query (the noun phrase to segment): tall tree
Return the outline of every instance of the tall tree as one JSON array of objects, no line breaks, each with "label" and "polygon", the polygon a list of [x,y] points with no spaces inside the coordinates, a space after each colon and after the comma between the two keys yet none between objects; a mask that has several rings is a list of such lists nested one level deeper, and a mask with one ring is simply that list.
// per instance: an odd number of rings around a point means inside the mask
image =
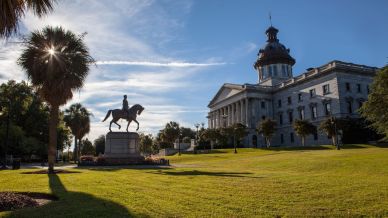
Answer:
[{"label": "tall tree", "polygon": [[268,148],[270,147],[271,139],[273,136],[275,132],[276,128],[276,122],[272,120],[267,118],[268,119],[266,119],[262,121],[258,124],[258,128],[256,130],[259,134],[261,133],[264,137],[266,141],[267,147]]},{"label": "tall tree", "polygon": [[0,0],[0,37],[8,37],[17,32],[18,28],[18,24],[20,20],[24,15],[27,10],[32,10],[33,13],[39,17],[41,17],[46,14],[52,11],[55,0]]},{"label": "tall tree", "polygon": [[94,146],[96,150],[96,155],[99,156],[99,154],[104,154],[105,150],[105,135],[101,135],[96,139],[94,141]]},{"label": "tall tree", "polygon": [[329,137],[332,139],[332,145],[335,145],[337,140],[336,130],[338,130],[338,120],[337,120],[333,117],[329,117],[329,118],[325,120],[320,123],[319,130],[323,132]]},{"label": "tall tree", "polygon": [[91,113],[84,107],[79,103],[74,103],[76,104],[72,104],[69,108],[65,110],[64,120],[66,124],[71,130],[71,131],[74,136],[74,149],[73,156],[74,160],[78,160],[81,149],[80,147],[80,143],[82,139],[90,130],[90,119]]},{"label": "tall tree", "polygon": [[308,121],[306,120],[295,120],[293,124],[293,127],[296,133],[296,134],[300,136],[302,140],[302,146],[305,146],[305,140],[306,136],[311,135],[309,134],[314,134],[316,131],[316,127]]},{"label": "tall tree", "polygon": [[73,97],[73,91],[79,90],[83,85],[89,70],[89,65],[94,62],[90,55],[86,46],[83,41],[83,36],[78,36],[70,31],[67,31],[60,27],[47,27],[40,31],[35,31],[26,39],[26,47],[23,51],[18,61],[19,65],[26,71],[27,75],[31,82],[32,86],[36,88],[41,97],[49,104],[50,108],[49,136],[48,157],[49,173],[54,173],[54,164],[57,135],[57,130],[59,111],[59,106],[64,104]]},{"label": "tall tree", "polygon": [[366,102],[362,106],[359,110],[362,116],[372,123],[371,126],[379,133],[385,136],[385,140],[388,140],[388,109],[387,111],[388,105],[388,64],[378,72],[374,78],[373,82],[370,87],[370,93]]},{"label": "tall tree", "polygon": [[153,138],[151,134],[148,134],[148,135],[141,133],[139,139],[140,137],[140,143],[139,141],[140,147],[140,151],[144,153],[150,154],[154,152],[153,142]]},{"label": "tall tree", "polygon": [[171,147],[175,141],[179,136],[180,132],[180,127],[178,123],[176,122],[170,121],[170,122],[166,124],[164,130],[163,128],[163,133],[161,136],[163,141],[167,142]]},{"label": "tall tree", "polygon": [[93,146],[91,141],[90,141],[86,138],[87,139],[83,140],[82,141],[80,144],[82,148],[81,149],[81,155],[94,155],[95,153],[95,147]]}]

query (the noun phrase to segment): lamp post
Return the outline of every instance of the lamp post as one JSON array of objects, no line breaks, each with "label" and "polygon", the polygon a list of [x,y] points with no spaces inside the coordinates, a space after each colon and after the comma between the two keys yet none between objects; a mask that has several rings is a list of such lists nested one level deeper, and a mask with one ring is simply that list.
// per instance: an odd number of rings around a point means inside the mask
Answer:
[{"label": "lamp post", "polygon": [[338,138],[337,125],[335,117],[333,116],[331,120],[331,122],[334,127],[335,141],[335,145],[338,151],[339,149],[340,151],[340,147],[338,142]]},{"label": "lamp post", "polygon": [[180,130],[179,128],[178,141],[178,155],[181,156],[181,150],[180,147],[181,149],[180,143],[180,139],[182,135],[181,131]]},{"label": "lamp post", "polygon": [[[9,130],[10,118],[11,102],[10,100],[6,101],[2,101],[1,103],[7,103],[8,105],[8,109],[6,125],[6,135],[5,139],[4,154],[4,158],[3,167],[2,165],[1,169],[7,169],[6,163],[7,151],[8,146]],[[2,109],[3,109],[0,105],[0,115],[2,115],[3,114]]]},{"label": "lamp post", "polygon": [[198,144],[199,138],[199,132],[198,130],[200,125],[201,124],[197,123],[194,125],[196,128],[196,137],[195,144],[193,149],[193,153],[196,154],[197,154],[197,152],[196,147],[197,147],[199,143]]}]

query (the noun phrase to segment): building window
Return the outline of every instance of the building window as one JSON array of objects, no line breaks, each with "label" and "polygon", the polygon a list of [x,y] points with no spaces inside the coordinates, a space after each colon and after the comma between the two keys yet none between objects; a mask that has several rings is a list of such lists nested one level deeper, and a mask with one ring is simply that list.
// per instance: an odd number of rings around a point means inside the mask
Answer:
[{"label": "building window", "polygon": [[281,108],[282,106],[282,102],[280,98],[278,101],[278,108]]},{"label": "building window", "polygon": [[329,94],[330,90],[329,88],[329,84],[327,84],[323,86],[323,93],[324,95]]},{"label": "building window", "polygon": [[269,67],[268,70],[269,68],[268,76],[271,77],[272,77],[272,67],[270,65]]},{"label": "building window", "polygon": [[294,141],[294,133],[290,133],[290,140],[292,144]]},{"label": "building window", "polygon": [[291,111],[289,111],[288,114],[289,123],[292,123],[293,121],[293,112]]},{"label": "building window", "polygon": [[289,105],[292,104],[292,100],[290,95],[287,99],[287,101]]},{"label": "building window", "polygon": [[277,76],[277,66],[275,65],[273,65],[273,70],[274,76]]},{"label": "building window", "polygon": [[316,119],[317,117],[317,106],[312,106],[311,109],[311,117],[312,119]]},{"label": "building window", "polygon": [[330,103],[326,103],[324,104],[325,110],[325,115],[327,116],[331,114],[331,104]]},{"label": "building window", "polygon": [[349,84],[348,81],[345,85],[346,87],[346,91],[350,92],[351,90],[350,82]]},{"label": "building window", "polygon": [[369,85],[367,85],[366,89],[367,87],[367,94],[371,93],[370,92]]},{"label": "building window", "polygon": [[304,120],[304,110],[302,107],[299,111],[299,118],[300,120]]},{"label": "building window", "polygon": [[262,101],[261,104],[261,108],[264,109],[266,108],[266,105],[264,101]]},{"label": "building window", "polygon": [[292,75],[292,69],[290,65],[288,65],[288,76],[291,77]]},{"label": "building window", "polygon": [[302,100],[302,93],[299,93],[298,96],[298,101],[301,102]]},{"label": "building window", "polygon": [[313,136],[315,141],[319,140],[318,139],[318,135],[317,131],[314,131]]},{"label": "building window", "polygon": [[348,101],[346,102],[347,106],[347,110],[349,114],[352,114],[353,113],[352,106],[352,102],[350,101]]},{"label": "building window", "polygon": [[310,98],[312,98],[316,96],[316,92],[315,89],[311,89],[309,92],[310,94]]},{"label": "building window", "polygon": [[282,125],[283,123],[283,115],[281,112],[279,115],[279,124]]},{"label": "building window", "polygon": [[361,93],[361,84],[357,84],[357,92],[360,93]]},{"label": "building window", "polygon": [[284,135],[282,134],[280,134],[280,139],[282,145],[284,142]]},{"label": "building window", "polygon": [[282,75],[283,77],[287,77],[287,74],[286,65],[282,65]]}]

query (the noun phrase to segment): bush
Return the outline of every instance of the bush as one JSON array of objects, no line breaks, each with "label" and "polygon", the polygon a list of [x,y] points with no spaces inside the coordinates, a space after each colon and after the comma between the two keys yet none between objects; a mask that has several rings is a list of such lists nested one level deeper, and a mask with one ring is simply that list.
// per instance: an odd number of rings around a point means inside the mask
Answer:
[{"label": "bush", "polygon": [[107,162],[106,161],[105,157],[101,156],[99,156],[95,158],[95,163],[98,165],[103,165]]},{"label": "bush", "polygon": [[81,156],[80,159],[81,162],[93,162],[94,161],[94,157],[92,156]]}]

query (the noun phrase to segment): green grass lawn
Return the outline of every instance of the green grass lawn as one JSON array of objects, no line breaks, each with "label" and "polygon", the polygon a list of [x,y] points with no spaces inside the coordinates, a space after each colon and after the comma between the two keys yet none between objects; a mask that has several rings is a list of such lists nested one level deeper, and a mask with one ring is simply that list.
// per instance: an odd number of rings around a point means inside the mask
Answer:
[{"label": "green grass lawn", "polygon": [[177,166],[171,169],[113,169],[103,168],[73,169],[80,173],[51,175],[22,174],[20,173],[33,170],[0,171],[0,191],[22,191],[53,193],[58,196],[59,200],[38,208],[25,209],[14,212],[2,212],[0,216],[21,217],[120,217],[130,216],[151,217],[272,217],[277,216],[302,217],[311,216],[388,217],[388,149],[364,145],[356,145],[338,151],[329,146],[312,149],[239,149],[237,154],[232,154],[233,150],[218,150],[213,154],[187,155],[170,157],[170,163]]}]

